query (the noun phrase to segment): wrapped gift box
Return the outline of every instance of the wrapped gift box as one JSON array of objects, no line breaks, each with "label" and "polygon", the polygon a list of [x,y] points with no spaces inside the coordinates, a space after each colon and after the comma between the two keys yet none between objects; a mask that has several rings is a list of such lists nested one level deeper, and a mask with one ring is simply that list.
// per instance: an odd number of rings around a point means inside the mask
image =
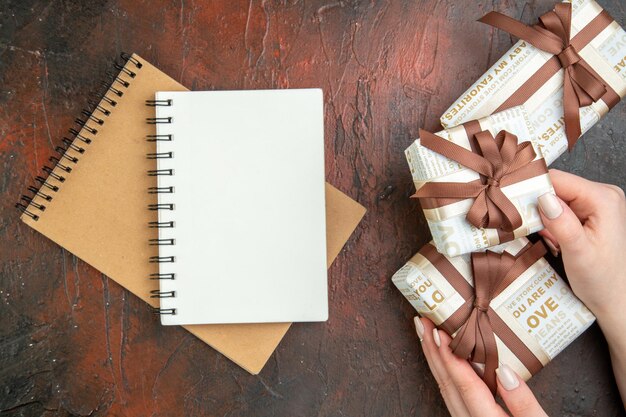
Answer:
[{"label": "wrapped gift box", "polygon": [[[454,256],[479,250],[534,233],[544,228],[536,207],[538,196],[548,192],[554,192],[543,159],[538,151],[531,164],[536,168],[533,176],[528,176],[517,182],[507,185],[503,183],[500,189],[514,207],[521,220],[521,224],[513,230],[506,230],[501,227],[486,227],[470,223],[467,218],[476,198],[438,198],[424,197],[420,194],[433,184],[449,183],[473,185],[481,181],[485,185],[489,180],[475,171],[424,146],[419,138],[406,149],[405,153],[422,207],[436,246],[439,251],[449,256]],[[467,150],[476,148],[475,135],[483,131],[495,136],[502,131],[510,132],[521,141],[531,136],[532,128],[525,112],[520,108],[513,108],[508,110],[437,133],[436,135]]]},{"label": "wrapped gift box", "polygon": [[[456,343],[464,357],[479,363],[485,363],[484,359],[476,357],[475,353],[480,352],[481,346],[463,346],[468,341],[459,341],[463,332],[473,332],[478,325],[482,334],[494,333],[497,352],[495,367],[500,363],[507,364],[526,380],[549,362],[595,321],[595,317],[572,292],[570,288],[543,257],[545,248],[541,242],[533,245],[524,237],[514,241],[494,247],[484,253],[477,253],[455,257],[449,257],[439,253],[432,242],[426,245],[399,270],[394,274],[392,281],[421,316],[429,318],[438,327],[454,337],[451,347]],[[487,267],[476,257],[493,256],[497,261],[490,260]],[[487,374],[492,371],[486,365],[484,378],[495,377]],[[497,276],[500,266],[506,276]],[[480,317],[484,313],[488,319],[486,324]],[[487,291],[491,285],[493,293]]]},{"label": "wrapped gift box", "polygon": [[[549,165],[568,148],[564,110],[564,70],[559,57],[539,49],[524,40],[520,40],[508,51],[460,97],[441,117],[442,126],[446,128],[484,117],[511,107],[522,105],[534,130],[533,139]],[[594,0],[572,0],[571,5],[571,49],[564,54],[575,52],[581,60],[581,64],[589,66],[607,90],[599,99],[579,108],[581,134],[585,132],[606,114],[626,93],[626,32]],[[577,137],[572,137],[569,144],[573,146]],[[573,59],[562,57],[573,62],[578,58],[573,54]],[[504,24],[503,29],[509,30]]]}]

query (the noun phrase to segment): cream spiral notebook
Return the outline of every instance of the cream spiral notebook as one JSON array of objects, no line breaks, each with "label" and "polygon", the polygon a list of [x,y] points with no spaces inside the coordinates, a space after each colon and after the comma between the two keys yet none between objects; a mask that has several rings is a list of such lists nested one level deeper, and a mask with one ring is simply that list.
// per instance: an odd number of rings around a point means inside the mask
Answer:
[{"label": "cream spiral notebook", "polygon": [[[124,57],[125,65],[117,67],[119,72],[100,102],[94,103],[87,113],[89,119],[80,121],[76,129],[70,129],[74,139],[64,139],[58,157],[51,157],[52,166],[45,169],[46,174],[36,177],[37,183],[29,187],[19,206],[23,212],[22,221],[103,273],[151,305],[158,308],[159,300],[150,293],[159,289],[158,281],[148,279],[151,274],[158,273],[157,264],[148,263],[147,258],[158,255],[158,247],[146,244],[151,239],[158,238],[157,229],[147,227],[149,222],[157,221],[156,212],[148,211],[146,206],[157,203],[157,194],[147,194],[148,189],[156,186],[156,178],[145,175],[147,171],[156,169],[155,160],[146,159],[146,153],[155,152],[155,142],[145,141],[146,135],[156,134],[154,126],[145,124],[146,118],[154,117],[154,108],[145,106],[146,100],[153,100],[157,90],[187,91],[184,87],[137,55]],[[291,323],[263,323],[255,324],[192,325],[184,327],[199,338],[251,373],[258,374],[288,329]],[[327,267],[331,264],[365,213],[364,208],[327,183],[326,188],[327,244]]]},{"label": "cream spiral notebook", "polygon": [[158,186],[149,191],[157,194],[159,202],[149,207],[158,213],[159,220],[152,225],[159,230],[159,237],[150,243],[159,246],[159,254],[149,260],[159,264],[160,291],[154,292],[160,299],[163,324],[249,323],[301,321],[325,321],[328,317],[325,228],[323,96],[320,89],[288,89],[282,90],[158,92],[155,100],[148,103],[156,109],[156,115],[147,122],[157,125],[156,152],[147,156],[157,161],[157,169],[150,173],[158,178]]}]

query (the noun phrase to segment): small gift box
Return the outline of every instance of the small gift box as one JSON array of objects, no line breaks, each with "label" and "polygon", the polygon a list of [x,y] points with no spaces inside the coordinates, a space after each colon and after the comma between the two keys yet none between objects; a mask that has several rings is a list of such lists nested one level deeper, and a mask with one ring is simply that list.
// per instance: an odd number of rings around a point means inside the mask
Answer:
[{"label": "small gift box", "polygon": [[451,347],[457,355],[484,366],[483,378],[491,389],[496,390],[495,370],[501,362],[511,367],[526,381],[550,361],[595,321],[595,317],[572,292],[568,286],[543,257],[545,250],[542,242],[532,244],[524,237],[489,250],[451,258],[439,253],[432,242],[426,245],[393,276],[392,281],[421,316],[429,318],[438,327],[452,336]]},{"label": "small gift box", "polygon": [[571,149],[581,134],[588,130],[626,95],[626,32],[594,0],[574,0],[570,3],[557,4],[554,10],[540,17],[538,25],[529,27],[513,19],[495,12],[490,12],[479,21],[508,32],[521,39],[506,53],[455,102],[441,117],[442,126],[450,127],[516,106],[522,105],[527,112],[534,130],[533,142],[541,151],[548,165],[567,149]]},{"label": "small gift box", "polygon": [[414,196],[419,198],[437,249],[450,257],[479,250],[531,234],[544,228],[536,207],[537,198],[545,193],[553,191],[544,159],[527,140],[530,127],[522,109],[516,108],[434,134],[420,130],[420,136],[405,152],[417,192]]}]

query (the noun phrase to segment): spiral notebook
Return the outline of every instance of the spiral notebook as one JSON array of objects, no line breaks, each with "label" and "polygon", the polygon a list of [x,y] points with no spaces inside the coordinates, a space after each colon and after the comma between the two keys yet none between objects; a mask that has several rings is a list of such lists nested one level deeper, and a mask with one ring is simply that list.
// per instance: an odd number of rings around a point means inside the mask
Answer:
[{"label": "spiral notebook", "polygon": [[226,323],[250,323],[304,321],[325,321],[328,317],[325,228],[323,95],[321,89],[285,89],[281,90],[158,92],[153,103],[157,113],[147,121],[157,125],[157,151],[147,156],[157,161],[157,169],[150,173],[158,178],[157,187],[149,191],[158,194],[158,202],[149,208],[158,212],[159,221],[153,224],[160,236],[151,243],[159,246],[159,254],[149,260],[159,264],[160,291],[155,293],[160,299],[161,323],[166,325]]},{"label": "spiral notebook", "polygon": [[[51,159],[55,166],[44,169],[47,175],[35,177],[38,183],[28,188],[29,192],[18,205],[23,212],[21,218],[24,222],[111,278],[154,307],[159,307],[159,300],[152,297],[151,291],[158,291],[158,281],[148,279],[153,274],[158,273],[158,265],[146,261],[149,257],[158,255],[158,247],[146,244],[149,240],[158,238],[157,229],[147,227],[150,222],[157,221],[156,213],[148,210],[148,205],[157,203],[157,195],[145,192],[156,185],[156,178],[146,175],[148,171],[156,169],[156,161],[146,158],[146,153],[155,152],[155,142],[146,141],[146,135],[155,135],[155,127],[145,123],[146,118],[154,117],[154,108],[146,106],[146,100],[153,100],[157,90],[184,91],[184,87],[136,55],[123,57],[125,62],[99,103],[93,103],[86,120],[79,121],[79,126],[72,130],[75,140],[64,139],[65,149],[60,149],[59,159]],[[184,327],[189,331],[251,373],[258,373],[271,355],[289,327],[289,323],[194,325]],[[330,185],[326,184],[327,246],[327,267],[334,260],[364,214],[364,208]]]}]

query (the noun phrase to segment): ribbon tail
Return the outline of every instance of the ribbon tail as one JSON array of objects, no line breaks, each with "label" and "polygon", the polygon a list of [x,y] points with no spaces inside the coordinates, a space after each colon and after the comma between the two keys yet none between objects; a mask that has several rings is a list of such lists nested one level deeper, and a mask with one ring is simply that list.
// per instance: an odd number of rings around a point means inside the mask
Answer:
[{"label": "ribbon tail", "polygon": [[481,331],[482,341],[484,346],[485,360],[485,368],[483,376],[483,380],[495,397],[497,388],[496,375],[496,371],[499,363],[497,347],[495,336],[488,317],[487,314],[483,314],[480,320],[481,324],[479,326]]},{"label": "ribbon tail", "polygon": [[487,356],[485,341],[484,329],[482,328],[484,319],[483,317],[485,314],[481,312],[480,315],[481,317],[477,320],[477,324],[475,328],[475,345],[473,353],[471,358],[473,362],[485,364]]},{"label": "ribbon tail", "polygon": [[577,97],[580,107],[587,106],[591,105],[592,104],[594,100],[586,92],[575,80],[572,80],[572,86]]},{"label": "ribbon tail", "polygon": [[568,143],[568,150],[571,151],[576,143],[581,134],[579,107],[579,102],[573,86],[571,78],[568,74],[569,68],[565,70],[563,93],[564,91],[563,103],[566,135]]},{"label": "ribbon tail", "polygon": [[524,224],[521,216],[517,209],[501,190],[500,188],[491,187],[486,191],[494,205],[498,208],[492,211],[489,215],[489,223],[486,227],[497,227],[498,224],[501,224],[500,229],[506,232],[512,232]]},{"label": "ribbon tail", "polygon": [[466,215],[466,219],[467,219],[469,223],[478,228],[484,228],[487,224],[489,219],[488,215],[489,209],[489,201],[487,198],[485,190],[483,190],[475,199]]},{"label": "ribbon tail", "polygon": [[476,329],[478,321],[477,315],[474,309],[467,321],[459,331],[449,345],[455,354],[463,359],[467,359],[471,357],[476,344]]},{"label": "ribbon tail", "polygon": [[584,100],[579,95],[581,106],[586,106],[602,98],[607,90],[604,84],[594,76],[587,64],[582,60],[573,65],[571,70],[573,76],[572,80],[584,93]]},{"label": "ribbon tail", "polygon": [[549,53],[556,55],[562,50],[562,41],[556,37],[552,37],[545,34],[533,27],[526,25],[515,19],[497,12],[491,11],[477,21],[484,23],[504,31],[512,35],[529,43],[537,48]]}]

